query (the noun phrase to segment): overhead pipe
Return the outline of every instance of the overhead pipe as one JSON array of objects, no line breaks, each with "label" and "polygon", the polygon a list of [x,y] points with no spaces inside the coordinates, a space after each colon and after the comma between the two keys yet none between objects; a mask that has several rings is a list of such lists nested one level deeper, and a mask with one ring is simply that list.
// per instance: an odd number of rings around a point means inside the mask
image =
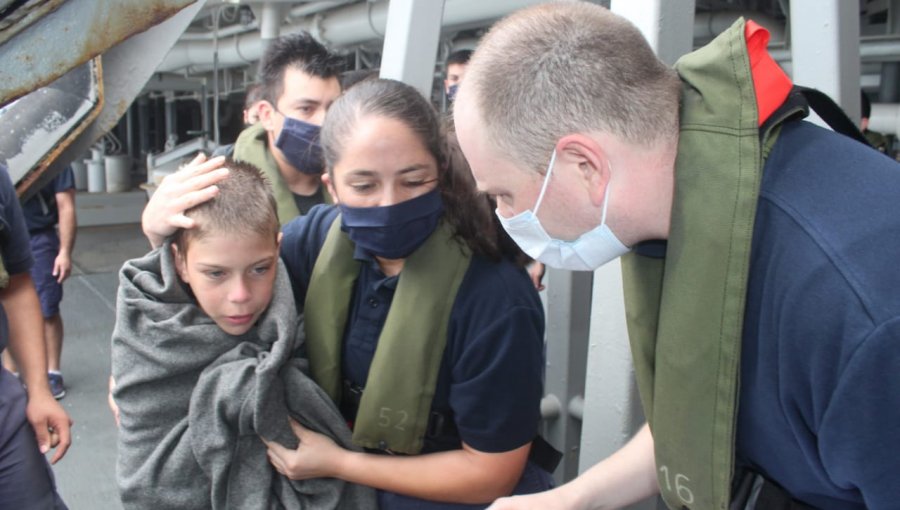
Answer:
[{"label": "overhead pipe", "polygon": [[[218,29],[218,37],[220,38],[229,37],[248,32],[257,30],[259,27],[259,22],[255,20],[246,25],[238,24]],[[181,41],[212,40],[216,38],[216,34],[212,31],[207,31],[205,32],[186,32],[180,36],[179,40]]]},{"label": "overhead pipe", "polygon": [[324,11],[333,9],[357,1],[355,0],[327,0],[325,1],[311,2],[295,7],[290,10],[289,16],[292,18],[300,18],[317,14]]},{"label": "overhead pipe", "polygon": [[[345,4],[330,11],[326,9],[337,4],[322,1],[291,9],[291,17],[296,17],[298,13],[316,13],[316,16],[307,16],[281,28],[282,35],[305,30],[317,35],[322,41],[334,47],[346,47],[382,39],[385,30],[387,11],[387,2]],[[519,8],[540,2],[540,0],[497,0],[490,2],[479,0],[446,0],[442,28],[473,26],[497,19]],[[209,65],[213,49],[213,40],[198,40],[198,35],[192,34],[187,38],[181,38],[157,70],[161,72],[170,72],[193,66]],[[219,66],[226,67],[245,65],[258,60],[264,49],[260,33],[253,31],[219,39]],[[773,33],[772,43],[777,45],[784,38],[782,26],[759,13],[731,11],[727,14],[699,13],[695,25],[695,36],[703,37],[710,35],[737,14],[759,21]],[[900,61],[900,37],[861,38],[860,53],[862,61]],[[788,47],[776,47],[769,50],[775,60],[783,64],[791,62],[791,53]]]},{"label": "overhead pipe", "polygon": [[[298,20],[281,28],[280,32],[286,34],[307,31],[312,33],[325,43],[337,47],[345,47],[383,39],[386,25],[388,2],[367,2],[350,4],[353,0],[342,0],[338,2],[321,1],[295,7],[290,11],[289,18]],[[496,0],[490,3],[479,0],[446,0],[442,28],[455,27],[459,29],[475,26],[501,18],[513,11],[541,1],[537,0]],[[221,66],[237,66],[258,60],[266,45],[258,40],[271,37],[266,28],[273,22],[264,17],[268,6],[270,15],[279,7],[270,1],[263,5],[263,14],[258,25],[263,33],[227,28],[222,30],[219,42],[219,62]],[[784,40],[783,24],[761,13],[737,11],[714,13],[699,13],[696,19],[694,33],[696,38],[713,37],[726,28],[739,16],[751,17],[771,31],[773,41]],[[165,73],[197,64],[208,64],[209,56],[212,52],[212,35],[203,39],[199,34],[187,34],[172,50],[158,70]],[[228,34],[229,29],[234,30],[235,34]]]},{"label": "overhead pipe", "polygon": [[[900,61],[900,39],[895,36],[888,38],[881,37],[875,38],[861,38],[860,43],[860,58],[862,62],[873,61]],[[777,62],[786,62],[791,60],[791,52],[790,48],[777,48],[770,49],[770,53]]]},{"label": "overhead pipe", "polygon": [[[333,10],[320,12],[316,15],[281,27],[281,34],[288,34],[306,30],[315,35],[326,44],[340,48],[383,39],[386,23],[388,6],[387,2],[365,2],[345,5]],[[446,0],[442,28],[475,26],[498,19],[515,10],[531,5],[541,3],[542,0],[495,0],[488,2],[481,0]],[[264,48],[260,34],[255,32],[242,34],[219,41],[219,65],[224,67],[242,65],[258,60]],[[213,50],[213,41],[192,40],[178,42],[157,70],[161,72],[171,72],[198,64],[208,64]]]}]

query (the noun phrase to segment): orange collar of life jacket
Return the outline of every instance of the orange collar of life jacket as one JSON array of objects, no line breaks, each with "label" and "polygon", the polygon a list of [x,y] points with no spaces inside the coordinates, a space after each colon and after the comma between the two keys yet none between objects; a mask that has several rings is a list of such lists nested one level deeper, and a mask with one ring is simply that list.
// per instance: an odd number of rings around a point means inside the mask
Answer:
[{"label": "orange collar of life jacket", "polygon": [[747,20],[745,27],[745,34],[758,110],[758,125],[762,125],[775,110],[784,103],[793,86],[791,80],[778,65],[767,51],[767,46],[770,36],[769,32],[763,27],[752,20]]}]

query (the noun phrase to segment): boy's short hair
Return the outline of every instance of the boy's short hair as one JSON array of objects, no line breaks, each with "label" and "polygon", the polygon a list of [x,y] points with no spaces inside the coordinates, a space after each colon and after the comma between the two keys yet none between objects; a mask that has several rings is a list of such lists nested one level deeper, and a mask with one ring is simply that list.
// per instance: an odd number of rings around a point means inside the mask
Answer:
[{"label": "boy's short hair", "polygon": [[283,93],[283,81],[285,69],[292,65],[312,76],[325,79],[338,77],[343,66],[343,61],[338,57],[330,53],[322,44],[317,41],[306,31],[282,36],[272,41],[266,49],[260,61],[258,78],[262,89],[262,98],[270,103],[275,105]]},{"label": "boy's short hair", "polygon": [[185,255],[190,242],[196,239],[201,239],[213,233],[227,233],[238,236],[271,234],[275,240],[281,228],[277,215],[277,207],[271,185],[258,169],[250,164],[227,159],[222,167],[230,169],[228,177],[216,184],[219,190],[215,197],[187,210],[185,215],[195,220],[196,226],[190,229],[179,229],[173,236],[173,242],[181,255]]}]

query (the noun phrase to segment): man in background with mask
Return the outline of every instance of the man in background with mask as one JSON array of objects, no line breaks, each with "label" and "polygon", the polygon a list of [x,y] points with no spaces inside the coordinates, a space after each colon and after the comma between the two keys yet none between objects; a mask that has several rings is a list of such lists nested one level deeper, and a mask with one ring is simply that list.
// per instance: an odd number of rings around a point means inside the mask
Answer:
[{"label": "man in background with mask", "polygon": [[327,110],[341,93],[339,78],[342,62],[306,32],[281,36],[269,44],[260,62],[259,77],[262,98],[257,107],[259,122],[245,129],[238,138],[234,146],[233,159],[250,163],[259,168],[272,184],[277,202],[279,220],[282,225],[299,215],[305,214],[314,205],[331,201],[320,181],[324,166],[318,139],[319,130]]},{"label": "man in background with mask", "polygon": [[648,422],[627,445],[571,482],[545,494],[498,500],[495,509],[619,508],[659,492],[670,508],[895,508],[900,465],[900,406],[886,404],[900,401],[900,277],[900,216],[895,212],[900,180],[897,163],[846,137],[799,120],[808,108],[765,49],[769,34],[755,23],[739,20],[710,44],[682,58],[673,70],[661,63],[633,24],[592,3],[566,1],[518,11],[493,28],[474,53],[453,109],[459,141],[480,189],[497,198],[499,220],[526,253],[548,265],[575,270],[594,269],[621,256],[629,336],[643,408]]},{"label": "man in background with mask", "polygon": [[473,51],[466,49],[453,51],[448,57],[446,61],[446,77],[444,81],[445,91],[448,103],[453,103],[456,93],[465,76],[467,65]]}]

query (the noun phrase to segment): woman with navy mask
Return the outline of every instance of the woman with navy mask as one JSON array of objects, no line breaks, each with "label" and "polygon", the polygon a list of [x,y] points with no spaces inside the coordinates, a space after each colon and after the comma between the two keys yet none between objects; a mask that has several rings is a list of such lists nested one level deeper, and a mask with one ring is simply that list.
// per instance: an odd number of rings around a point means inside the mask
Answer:
[{"label": "woman with navy mask", "polygon": [[[292,424],[301,444],[294,450],[269,442],[269,458],[276,470],[293,479],[333,477],[377,488],[381,509],[430,509],[483,508],[500,496],[544,491],[552,486],[549,474],[529,458],[538,430],[543,383],[543,310],[536,291],[524,269],[513,260],[520,255],[498,227],[487,198],[476,191],[470,173],[453,168],[435,110],[415,89],[395,80],[371,80],[352,87],[330,109],[320,133],[328,174],[322,177],[337,205],[319,205],[284,227],[281,254],[290,275],[297,303],[304,308],[307,349],[312,375],[338,405],[353,430],[353,440],[364,452],[347,451],[297,423]],[[193,182],[183,183],[163,203],[149,204],[144,226],[151,240],[165,235],[184,205],[214,192],[206,187],[220,177],[214,161],[194,163]]]}]

